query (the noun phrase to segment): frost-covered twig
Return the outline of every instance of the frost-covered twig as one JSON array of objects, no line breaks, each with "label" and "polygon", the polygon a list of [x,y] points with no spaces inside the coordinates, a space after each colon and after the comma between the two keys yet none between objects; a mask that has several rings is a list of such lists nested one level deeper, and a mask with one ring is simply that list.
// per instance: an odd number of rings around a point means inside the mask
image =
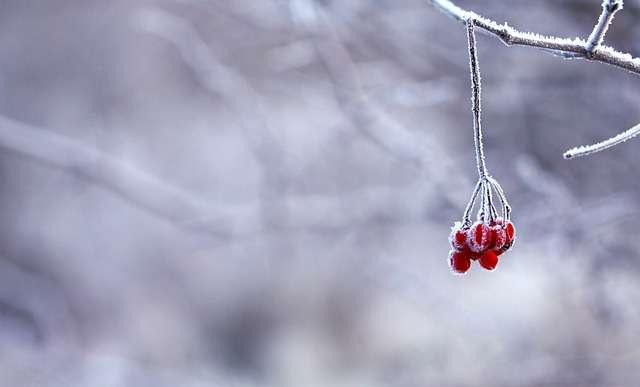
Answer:
[{"label": "frost-covered twig", "polygon": [[551,36],[544,36],[534,33],[520,31],[506,24],[501,24],[470,11],[464,10],[448,0],[427,0],[444,13],[465,24],[468,19],[473,19],[477,27],[499,38],[507,45],[518,45],[535,47],[543,49],[566,58],[581,58],[604,63],[623,68],[633,73],[640,75],[640,58],[634,58],[630,54],[621,52],[609,46],[601,45],[591,51],[587,50],[587,41],[579,38],[570,39]]},{"label": "frost-covered twig", "polygon": [[467,21],[468,43],[470,66],[470,70],[472,86],[472,107],[473,117],[474,139],[477,166],[480,179],[485,179],[487,175],[486,164],[484,154],[481,123],[481,82],[480,73],[477,56],[477,50],[475,36],[474,23],[473,18]]},{"label": "frost-covered twig", "polygon": [[614,17],[615,13],[623,8],[623,0],[603,0],[602,7],[602,12],[597,23],[587,41],[586,47],[587,53],[592,53],[594,49],[602,44],[605,35]]},{"label": "frost-covered twig", "polygon": [[639,124],[613,137],[595,144],[587,146],[582,146],[571,149],[567,151],[563,155],[565,159],[569,159],[596,153],[614,146],[624,142],[640,134],[640,124]]},{"label": "frost-covered twig", "polygon": [[[640,59],[627,53],[620,52],[613,48],[601,44],[616,12],[623,8],[623,0],[603,0],[602,6],[603,10],[594,28],[587,41],[578,38],[572,39],[549,36],[543,36],[535,33],[519,31],[505,24],[501,25],[492,20],[488,19],[470,11],[465,10],[448,0],[427,0],[441,11],[457,20],[467,24],[473,24],[485,31],[498,37],[507,45],[520,45],[540,48],[569,59],[580,58],[604,63],[622,68],[636,74],[640,75]],[[565,152],[564,158],[572,158],[592,154],[611,147],[634,137],[640,133],[639,125],[608,140],[592,145],[575,148]]]}]

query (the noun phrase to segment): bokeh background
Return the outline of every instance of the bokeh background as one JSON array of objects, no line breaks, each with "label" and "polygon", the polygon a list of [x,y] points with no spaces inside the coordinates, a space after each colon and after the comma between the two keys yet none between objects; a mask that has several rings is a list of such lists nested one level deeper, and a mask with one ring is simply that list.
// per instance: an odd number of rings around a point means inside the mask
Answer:
[{"label": "bokeh background", "polygon": [[[493,274],[475,267],[464,277],[451,275],[447,263],[449,227],[460,218],[476,179],[469,98],[470,94],[465,29],[421,0],[56,0],[1,0],[0,13],[0,378],[6,386],[132,386],[311,387],[634,386],[640,381],[640,218],[639,139],[587,158],[565,161],[560,155],[570,147],[606,138],[639,122],[640,79],[617,68],[578,60],[568,61],[531,48],[507,47],[493,37],[479,36],[488,167],[509,196],[520,239]],[[522,29],[563,36],[588,36],[600,10],[600,0],[460,0],[460,5]],[[627,0],[605,41],[621,49],[640,54],[640,1]]]}]

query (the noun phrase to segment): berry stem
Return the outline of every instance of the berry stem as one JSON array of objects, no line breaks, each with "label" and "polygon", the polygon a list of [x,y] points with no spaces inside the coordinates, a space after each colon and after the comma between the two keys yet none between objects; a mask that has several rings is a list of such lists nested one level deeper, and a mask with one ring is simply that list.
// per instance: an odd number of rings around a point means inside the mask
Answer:
[{"label": "berry stem", "polygon": [[493,203],[492,194],[492,189],[488,179],[489,177],[484,178],[486,179],[481,179],[480,181],[482,185],[482,204],[478,216],[478,218],[483,220],[485,223],[489,223],[494,220],[497,216],[497,212]]},{"label": "berry stem", "polygon": [[466,23],[468,35],[468,43],[470,63],[470,72],[472,84],[472,105],[475,149],[476,153],[476,160],[480,179],[485,180],[488,174],[485,162],[482,137],[481,120],[481,82],[480,73],[477,55],[477,51],[475,35],[475,23],[473,18],[468,18]]},{"label": "berry stem", "polygon": [[495,189],[501,202],[503,216],[505,220],[510,220],[511,208],[509,204],[505,194],[502,188],[498,182],[492,177],[488,177],[489,182]]},{"label": "berry stem", "polygon": [[478,195],[483,187],[482,180],[479,180],[475,187],[471,197],[465,209],[463,217],[463,227],[469,227],[472,223],[470,219],[471,213]]}]

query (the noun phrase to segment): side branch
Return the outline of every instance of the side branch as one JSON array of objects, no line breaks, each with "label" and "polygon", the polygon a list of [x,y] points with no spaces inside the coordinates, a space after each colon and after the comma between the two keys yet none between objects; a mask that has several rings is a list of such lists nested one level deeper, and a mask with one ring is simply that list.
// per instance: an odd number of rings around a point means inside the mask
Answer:
[{"label": "side branch", "polygon": [[615,13],[623,8],[623,0],[603,0],[602,7],[602,12],[592,32],[587,41],[586,48],[587,52],[592,53],[596,47],[601,45],[608,29],[614,17]]},{"label": "side branch", "polygon": [[[482,30],[499,38],[507,45],[517,45],[534,47],[546,50],[565,58],[582,58],[611,65],[625,69],[640,76],[640,58],[634,58],[629,54],[620,52],[610,46],[599,45],[591,50],[587,49],[587,41],[579,38],[570,39],[551,36],[544,36],[534,33],[520,31],[505,24],[501,24],[470,11],[466,11],[448,0],[427,0],[443,13],[463,23],[470,19],[474,20],[475,25]],[[595,39],[603,37],[606,30],[607,22],[601,31],[596,25]],[[606,3],[615,3],[620,5],[615,7],[616,11],[622,8],[621,2],[606,0]],[[613,17],[613,11],[607,12],[611,15],[605,17],[605,22]]]},{"label": "side branch", "polygon": [[567,159],[590,155],[604,150],[624,142],[640,134],[640,124],[639,124],[611,138],[592,145],[576,147],[565,152],[563,156]]}]

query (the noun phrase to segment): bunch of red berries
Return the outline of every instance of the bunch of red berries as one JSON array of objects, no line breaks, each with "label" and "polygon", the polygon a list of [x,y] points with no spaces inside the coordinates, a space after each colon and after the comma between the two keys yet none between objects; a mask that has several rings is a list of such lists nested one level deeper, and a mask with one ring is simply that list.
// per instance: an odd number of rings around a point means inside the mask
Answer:
[{"label": "bunch of red berries", "polygon": [[[459,274],[463,274],[469,270],[472,260],[478,261],[482,267],[488,270],[495,270],[499,261],[499,256],[507,251],[513,244],[515,237],[515,228],[510,219],[511,208],[501,187],[497,181],[489,175],[485,162],[481,121],[481,81],[477,53],[475,34],[475,19],[471,17],[466,20],[470,63],[470,71],[472,86],[472,106],[475,152],[479,178],[470,200],[464,212],[462,221],[454,224],[449,238],[452,248],[449,255],[449,261],[452,271]],[[481,199],[476,222],[472,222],[470,216],[479,196]],[[494,202],[494,193],[501,204],[501,215],[499,215]]]},{"label": "bunch of red berries", "polygon": [[478,261],[482,267],[488,270],[495,270],[499,261],[499,256],[506,252],[513,244],[515,237],[515,227],[511,221],[505,221],[501,218],[497,218],[487,224],[482,221],[478,221],[469,226],[465,227],[461,222],[456,222],[453,227],[449,238],[452,248],[449,254],[449,261],[452,270],[457,273],[462,274],[469,270],[472,261]]},{"label": "bunch of red berries", "polygon": [[[462,222],[456,222],[452,228],[449,238],[452,249],[449,254],[449,263],[453,273],[464,274],[469,270],[472,261],[478,261],[482,267],[488,270],[494,270],[497,266],[501,255],[511,248],[515,239],[515,226],[510,220],[510,209],[501,187],[496,180],[490,177],[480,180],[465,212]],[[481,191],[482,199],[477,222],[471,223],[469,216]],[[503,216],[498,216],[492,197],[495,190],[502,205]]]}]

